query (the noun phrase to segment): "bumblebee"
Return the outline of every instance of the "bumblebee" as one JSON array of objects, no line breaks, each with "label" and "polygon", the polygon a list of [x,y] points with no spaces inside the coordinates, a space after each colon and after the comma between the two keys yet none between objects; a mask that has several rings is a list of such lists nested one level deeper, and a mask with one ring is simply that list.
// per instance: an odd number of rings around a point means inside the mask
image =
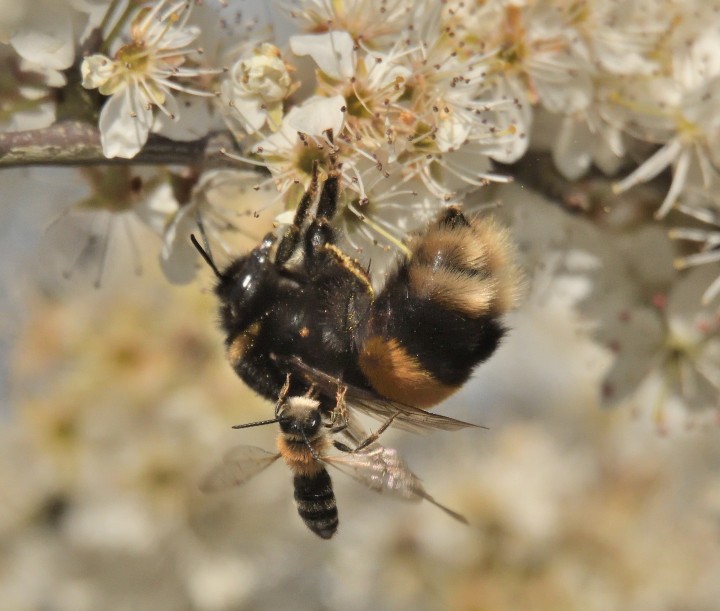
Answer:
[{"label": "bumblebee", "polygon": [[[420,481],[400,459],[394,449],[386,448],[374,442],[381,430],[368,438],[354,450],[332,438],[333,422],[327,422],[317,400],[311,394],[287,397],[290,386],[289,377],[277,401],[274,419],[233,427],[244,428],[279,422],[281,432],[277,439],[278,452],[272,453],[256,447],[242,445],[229,450],[222,463],[209,472],[201,483],[203,492],[217,492],[243,483],[258,474],[281,457],[294,475],[294,496],[299,514],[309,529],[325,540],[335,535],[339,522],[335,497],[330,476],[324,466],[331,465],[375,491],[389,494],[407,501],[427,500],[458,521],[467,524],[465,518],[439,503],[425,491]],[[332,447],[340,451],[336,456],[328,454]]]},{"label": "bumblebee", "polygon": [[338,385],[347,388],[347,404],[382,420],[395,416],[395,425],[411,430],[436,429],[450,430],[473,425],[426,411],[459,389],[475,369],[495,351],[507,331],[502,317],[516,305],[519,277],[508,233],[491,219],[467,216],[457,207],[449,207],[408,243],[409,256],[401,256],[377,294],[369,271],[340,248],[331,221],[336,213],[341,189],[339,167],[333,162],[324,180],[320,181],[318,165],[314,165],[311,181],[296,210],[293,223],[278,236],[270,232],[256,248],[220,271],[208,251],[192,236],[193,243],[218,278],[214,291],[218,298],[228,360],[238,375],[254,390],[272,402],[278,397],[287,376],[291,374],[290,396],[304,396],[312,386],[318,391],[319,408],[325,418],[333,413]]}]

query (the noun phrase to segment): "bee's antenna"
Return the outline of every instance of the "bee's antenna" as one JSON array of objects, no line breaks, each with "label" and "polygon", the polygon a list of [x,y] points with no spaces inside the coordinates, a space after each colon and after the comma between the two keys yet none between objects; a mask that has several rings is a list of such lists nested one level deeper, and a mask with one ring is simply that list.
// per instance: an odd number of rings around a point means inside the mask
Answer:
[{"label": "bee's antenna", "polygon": [[283,419],[279,417],[273,419],[267,420],[232,426],[233,429],[240,429],[261,426],[278,422]]},{"label": "bee's antenna", "polygon": [[195,234],[191,234],[190,238],[193,245],[208,265],[213,271],[218,278],[222,278],[222,275],[215,264],[209,251],[209,246],[207,251],[200,244],[194,235]]},{"label": "bee's antenna", "polygon": [[304,429],[300,429],[304,440],[311,454],[316,461],[321,462],[322,462],[322,460],[318,454],[316,452],[312,446],[306,434]]}]

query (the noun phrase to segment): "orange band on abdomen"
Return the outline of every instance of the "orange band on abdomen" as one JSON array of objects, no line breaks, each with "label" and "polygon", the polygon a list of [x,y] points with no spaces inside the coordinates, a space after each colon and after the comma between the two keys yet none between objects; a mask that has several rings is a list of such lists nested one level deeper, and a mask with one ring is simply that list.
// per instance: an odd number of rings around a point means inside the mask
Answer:
[{"label": "orange band on abdomen", "polygon": [[439,403],[456,391],[457,387],[444,384],[436,379],[429,371],[422,366],[418,359],[407,352],[395,338],[386,339],[376,335],[366,341],[359,356],[360,367],[375,391],[389,399],[415,407],[427,409]]}]

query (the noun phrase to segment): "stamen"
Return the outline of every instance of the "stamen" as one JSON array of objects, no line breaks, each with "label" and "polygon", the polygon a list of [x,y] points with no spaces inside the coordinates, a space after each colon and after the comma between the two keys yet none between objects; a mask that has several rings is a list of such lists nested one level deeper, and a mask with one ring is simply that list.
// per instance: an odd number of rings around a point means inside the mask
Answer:
[{"label": "stamen", "polygon": [[685,184],[687,178],[691,157],[691,151],[686,149],[680,153],[676,163],[670,188],[660,208],[655,214],[655,219],[661,219],[669,213],[682,190]]},{"label": "stamen", "polygon": [[139,28],[142,32],[146,32],[149,27],[156,16],[160,11],[165,4],[166,4],[166,0],[160,0],[155,6],[151,7],[141,24],[139,24]]},{"label": "stamen", "polygon": [[681,270],[691,266],[695,266],[720,261],[720,250],[712,250],[710,251],[702,252],[685,257],[679,258],[674,261],[674,265],[677,269]]},{"label": "stamen", "polygon": [[714,234],[706,230],[686,228],[673,228],[668,231],[668,236],[672,239],[686,240],[689,241],[707,243],[706,249],[720,244],[720,233],[714,236]]},{"label": "stamen", "polygon": [[435,161],[438,165],[442,167],[452,174],[469,184],[479,187],[488,186],[486,185],[490,182],[484,179],[477,180],[451,167],[449,164],[445,163],[444,159],[440,157],[436,157]]},{"label": "stamen", "polygon": [[710,225],[716,225],[720,228],[720,217],[715,211],[708,208],[697,208],[693,206],[687,206],[681,202],[675,203],[675,208],[684,214],[685,214]]},{"label": "stamen", "polygon": [[192,88],[181,84],[175,81],[159,78],[161,79],[155,79],[156,82],[166,86],[168,88],[174,90],[183,92],[192,95],[203,97],[216,97],[215,93]]},{"label": "stamen", "polygon": [[113,214],[107,213],[107,225],[105,233],[102,240],[101,255],[98,267],[97,275],[93,286],[98,290],[100,287],[106,264],[111,232],[114,216]]},{"label": "stamen", "polygon": [[628,176],[624,179],[614,184],[612,189],[615,194],[619,194],[640,183],[648,181],[656,177],[676,159],[682,150],[682,143],[676,138],[668,142]]},{"label": "stamen", "polygon": [[147,97],[151,100],[153,104],[161,110],[161,112],[171,119],[175,119],[175,115],[168,110],[164,105],[159,102],[159,100],[155,94],[144,79],[137,79],[136,83],[145,93]]},{"label": "stamen", "polygon": [[348,203],[348,209],[356,215],[358,219],[365,223],[380,235],[397,247],[408,259],[412,254],[409,248],[394,236],[383,229],[383,228],[372,221],[364,214],[357,210],[352,203]]},{"label": "stamen", "polygon": [[83,260],[87,259],[96,248],[100,237],[97,234],[91,233],[87,238],[86,242],[70,266],[63,270],[62,274],[65,279],[70,279]]},{"label": "stamen", "polygon": [[221,148],[219,151],[221,154],[233,160],[263,168],[263,169],[267,169],[267,165],[265,162],[256,160],[229,152],[226,148]]},{"label": "stamen", "polygon": [[701,302],[702,306],[708,306],[720,293],[720,274],[710,285],[706,290],[702,297]]},{"label": "stamen", "polygon": [[131,253],[133,263],[134,273],[138,276],[142,275],[143,271],[142,260],[139,247],[135,236],[130,225],[130,221],[127,215],[123,215],[121,218],[123,227],[130,245]]}]

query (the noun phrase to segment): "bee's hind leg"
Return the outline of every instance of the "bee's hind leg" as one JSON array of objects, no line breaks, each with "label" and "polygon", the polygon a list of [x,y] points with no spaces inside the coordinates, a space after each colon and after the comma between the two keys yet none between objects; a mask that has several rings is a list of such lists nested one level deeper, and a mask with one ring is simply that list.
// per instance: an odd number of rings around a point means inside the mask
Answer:
[{"label": "bee's hind leg", "polygon": [[382,434],[393,422],[398,414],[396,413],[389,418],[373,433],[369,435],[354,448],[352,448],[340,442],[334,441],[334,446],[339,450],[344,452],[353,453],[359,452],[377,441],[377,440]]}]

